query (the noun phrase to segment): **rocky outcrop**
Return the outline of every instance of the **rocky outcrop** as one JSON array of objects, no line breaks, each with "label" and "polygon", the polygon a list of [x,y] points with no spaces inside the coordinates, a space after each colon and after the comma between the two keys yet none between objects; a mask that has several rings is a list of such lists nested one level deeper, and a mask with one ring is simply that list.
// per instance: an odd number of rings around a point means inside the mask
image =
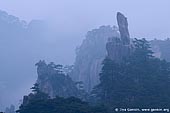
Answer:
[{"label": "rocky outcrop", "polygon": [[130,41],[130,37],[128,28],[128,24],[127,19],[124,15],[119,12],[117,14],[117,20],[119,28],[120,33],[120,37],[111,37],[109,38],[107,43],[106,46],[107,51],[108,55],[109,58],[118,63],[120,62],[126,57],[130,55],[131,48]]},{"label": "rocky outcrop", "polygon": [[45,61],[40,61],[36,64],[37,68],[37,71],[38,75],[37,84],[39,84],[39,88],[42,92],[47,94],[52,98],[57,97],[55,96],[66,97],[70,97],[72,96],[82,98],[83,92],[83,91],[78,89],[75,82],[67,75],[63,72],[63,68],[62,65],[55,65],[54,63],[46,64]]}]

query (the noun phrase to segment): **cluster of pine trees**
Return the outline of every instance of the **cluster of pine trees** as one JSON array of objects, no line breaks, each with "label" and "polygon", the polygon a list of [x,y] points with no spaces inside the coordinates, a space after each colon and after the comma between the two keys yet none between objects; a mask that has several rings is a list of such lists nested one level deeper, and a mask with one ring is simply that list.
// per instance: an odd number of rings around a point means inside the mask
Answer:
[{"label": "cluster of pine trees", "polygon": [[40,91],[38,87],[38,84],[34,84],[34,87],[31,88],[33,92],[33,93],[28,103],[24,104],[22,104],[17,112],[22,113],[108,113],[108,112],[105,106],[98,105],[92,106],[88,103],[81,100],[75,97],[73,97],[65,98],[56,96],[55,98],[51,99],[50,99],[48,95]]}]

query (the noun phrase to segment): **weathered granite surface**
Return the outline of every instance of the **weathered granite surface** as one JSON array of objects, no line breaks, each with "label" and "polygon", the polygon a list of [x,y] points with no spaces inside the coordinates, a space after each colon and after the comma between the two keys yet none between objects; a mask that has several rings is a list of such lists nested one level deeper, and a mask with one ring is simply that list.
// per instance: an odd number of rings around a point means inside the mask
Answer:
[{"label": "weathered granite surface", "polygon": [[84,84],[84,89],[88,92],[90,92],[94,86],[98,84],[99,82],[99,73],[101,68],[101,64],[103,60],[106,56],[106,44],[109,37],[120,37],[120,35],[118,31],[118,28],[114,26],[115,27],[105,26],[101,26],[101,27],[97,29],[93,29],[93,30],[88,32],[85,39],[84,40],[80,47],[78,47],[76,54],[76,58],[74,66],[74,71],[73,69],[72,77],[74,81],[82,81]]}]

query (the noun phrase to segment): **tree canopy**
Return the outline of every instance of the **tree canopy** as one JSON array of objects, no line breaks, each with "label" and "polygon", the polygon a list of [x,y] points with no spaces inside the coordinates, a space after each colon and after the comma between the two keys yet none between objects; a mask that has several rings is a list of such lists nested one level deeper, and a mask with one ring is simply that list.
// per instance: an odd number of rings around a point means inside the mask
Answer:
[{"label": "tree canopy", "polygon": [[134,42],[134,46],[133,53],[129,56],[131,57],[126,58],[124,62],[120,63],[116,63],[113,61],[107,58],[103,61],[103,66],[102,70],[100,74],[100,79],[101,83],[94,88],[93,93],[95,95],[99,102],[105,103],[107,105],[114,107],[147,107],[158,107],[156,108],[165,107],[169,107],[170,105],[170,63],[166,62],[165,60],[161,60],[157,58],[156,58],[152,55],[153,53],[150,48],[150,44],[144,39],[138,40],[140,39],[135,39]]}]

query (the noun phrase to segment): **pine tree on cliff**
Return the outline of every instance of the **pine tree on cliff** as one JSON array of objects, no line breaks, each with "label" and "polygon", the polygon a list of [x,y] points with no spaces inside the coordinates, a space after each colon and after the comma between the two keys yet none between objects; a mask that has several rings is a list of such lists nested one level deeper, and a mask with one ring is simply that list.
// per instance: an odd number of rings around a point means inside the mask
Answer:
[{"label": "pine tree on cliff", "polygon": [[156,58],[152,55],[154,53],[150,50],[150,46],[149,43],[144,39],[140,39],[142,40],[135,39],[134,42],[134,50],[130,57],[126,59],[123,63],[118,64],[111,60],[106,58],[103,62],[103,66],[102,70],[100,74],[100,79],[101,83],[97,86],[95,88],[93,92],[96,96],[99,102],[101,102],[112,107],[148,107],[169,107],[170,105],[170,71],[170,63],[166,62],[165,60],[161,60]]}]

